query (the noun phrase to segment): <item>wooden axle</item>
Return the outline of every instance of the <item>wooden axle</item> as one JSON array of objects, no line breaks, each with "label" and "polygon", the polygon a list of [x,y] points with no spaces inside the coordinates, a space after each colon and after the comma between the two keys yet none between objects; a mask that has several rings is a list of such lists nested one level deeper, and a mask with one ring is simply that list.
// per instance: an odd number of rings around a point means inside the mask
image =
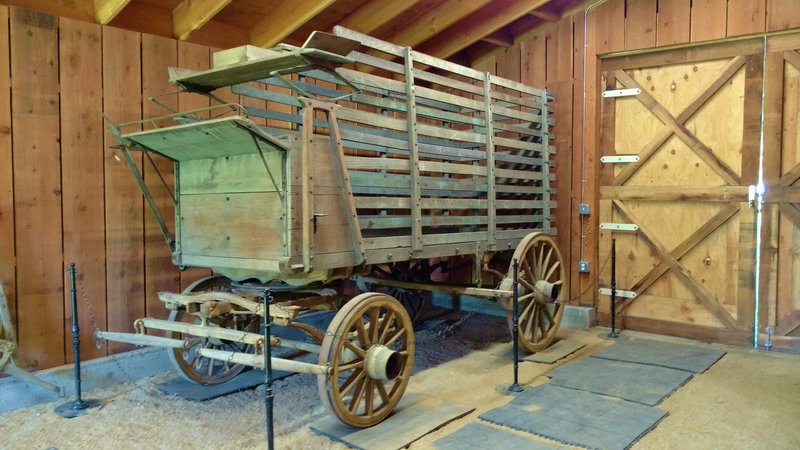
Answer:
[{"label": "wooden axle", "polygon": [[492,289],[450,285],[443,284],[421,283],[394,280],[375,277],[361,276],[353,277],[354,280],[374,284],[409,289],[429,291],[438,291],[469,295],[487,298],[508,298],[513,295],[513,291],[500,289]]},{"label": "wooden axle", "polygon": [[[261,369],[264,369],[264,356],[257,354],[250,354],[203,348],[204,349],[198,349],[197,354],[200,356],[236,364],[240,364],[247,365]],[[326,366],[319,365],[280,358],[272,357],[271,362],[273,370],[281,370],[291,372],[318,375],[327,375],[330,369]]]}]

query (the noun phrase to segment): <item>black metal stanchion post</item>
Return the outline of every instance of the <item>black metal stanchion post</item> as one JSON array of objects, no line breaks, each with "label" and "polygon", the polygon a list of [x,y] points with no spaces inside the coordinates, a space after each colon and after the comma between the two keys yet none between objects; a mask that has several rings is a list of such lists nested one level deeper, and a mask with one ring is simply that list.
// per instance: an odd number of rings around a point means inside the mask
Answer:
[{"label": "black metal stanchion post", "polygon": [[514,379],[513,383],[507,390],[514,392],[519,392],[523,391],[523,387],[518,382],[519,349],[519,338],[518,321],[519,317],[518,304],[518,262],[515,258],[513,261],[513,287],[512,328],[513,350],[514,364],[513,362],[514,374]]},{"label": "black metal stanchion post", "polygon": [[611,330],[607,337],[612,338],[617,338],[620,336],[616,331],[615,325],[616,313],[616,255],[615,244],[616,240],[612,238],[611,253]]},{"label": "black metal stanchion post", "polygon": [[102,407],[102,403],[98,400],[82,400],[81,381],[80,356],[80,343],[76,285],[76,272],[75,263],[70,264],[71,298],[74,365],[76,401],[65,403],[57,407],[54,412],[59,415],[66,418],[72,418],[86,414],[89,410]]},{"label": "black metal stanchion post", "polygon": [[274,396],[272,387],[273,381],[273,375],[271,361],[271,334],[270,311],[270,303],[272,299],[271,293],[265,289],[262,298],[264,305],[264,354],[265,384],[265,400],[266,422],[266,427],[268,446],[269,450],[274,449],[274,438],[273,407]]}]

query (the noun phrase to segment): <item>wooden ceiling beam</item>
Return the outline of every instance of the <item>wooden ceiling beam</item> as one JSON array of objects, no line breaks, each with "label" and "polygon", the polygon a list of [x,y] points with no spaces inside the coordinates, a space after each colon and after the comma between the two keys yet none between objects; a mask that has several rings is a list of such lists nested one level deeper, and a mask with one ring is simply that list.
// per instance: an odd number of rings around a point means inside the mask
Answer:
[{"label": "wooden ceiling beam", "polygon": [[420,48],[422,52],[441,58],[446,58],[469,46],[535,9],[547,4],[550,0],[497,0],[491,4],[480,9],[438,35]]},{"label": "wooden ceiling beam", "polygon": [[95,21],[100,24],[105,25],[109,24],[130,2],[130,0],[94,0]]},{"label": "wooden ceiling beam", "polygon": [[385,39],[397,45],[414,47],[437,35],[447,28],[488,4],[490,0],[449,0],[403,25],[401,29]]},{"label": "wooden ceiling beam", "polygon": [[558,10],[556,6],[552,4],[546,4],[539,8],[533,10],[528,13],[533,16],[544,20],[548,22],[553,23],[558,22],[562,17],[562,13]]},{"label": "wooden ceiling beam", "polygon": [[250,29],[250,43],[256,46],[268,48],[275,46],[291,33],[331,5],[336,0],[286,0],[279,3],[280,4]]},{"label": "wooden ceiling beam", "polygon": [[489,43],[502,47],[508,48],[514,46],[514,36],[508,29],[502,28],[482,38],[481,41]]},{"label": "wooden ceiling beam", "polygon": [[202,27],[218,13],[229,4],[233,0],[184,0],[172,11],[173,21],[173,35],[176,39],[185,40],[195,31]]},{"label": "wooden ceiling beam", "polygon": [[421,0],[371,0],[341,20],[338,24],[342,26],[365,34],[369,34],[405,11],[418,4]]}]

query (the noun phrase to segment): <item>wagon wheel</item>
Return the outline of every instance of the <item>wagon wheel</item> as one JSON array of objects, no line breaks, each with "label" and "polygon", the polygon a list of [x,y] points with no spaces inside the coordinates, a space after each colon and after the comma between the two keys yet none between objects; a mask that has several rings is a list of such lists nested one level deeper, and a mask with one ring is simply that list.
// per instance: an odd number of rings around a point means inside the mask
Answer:
[{"label": "wagon wheel", "polygon": [[[248,353],[253,353],[256,349],[251,345],[221,340],[213,338],[190,337],[188,345],[183,348],[173,348],[167,349],[169,357],[181,377],[191,382],[204,385],[220,384],[231,379],[243,371],[247,366],[208,358],[196,355],[199,348],[215,349]],[[209,319],[208,325],[246,331],[257,332],[260,322],[260,317],[256,315],[225,314]],[[230,280],[222,276],[210,276],[196,281],[186,288],[182,293],[217,291],[230,292]],[[170,312],[169,321],[191,321],[199,324],[193,315],[187,313],[183,310],[177,309]],[[178,339],[185,339],[182,333],[167,331],[164,337]]]},{"label": "wagon wheel", "polygon": [[382,293],[364,293],[350,300],[336,315],[327,330],[321,349],[319,364],[331,367],[328,375],[318,375],[318,389],[323,405],[344,423],[353,427],[365,428],[379,423],[393,411],[406,389],[412,370],[415,349],[412,323],[405,309],[398,300]]},{"label": "wagon wheel", "polygon": [[[548,235],[541,233],[532,233],[523,238],[512,256],[519,262],[518,282],[519,324],[519,341],[528,351],[537,352],[546,349],[556,336],[565,308],[567,294],[569,290],[565,264],[554,240]],[[508,313],[509,328],[512,328],[512,312]],[[507,280],[513,279],[513,267],[508,272]],[[513,307],[513,299],[508,303]]]},{"label": "wagon wheel", "polygon": [[[401,281],[424,283],[430,282],[430,276],[431,272],[428,260],[414,260],[373,266],[371,274],[375,277]],[[361,286],[363,290],[384,293],[397,299],[405,308],[414,324],[418,323],[427,306],[430,295],[429,291],[402,288],[390,286],[384,286],[368,284],[367,286]]]}]

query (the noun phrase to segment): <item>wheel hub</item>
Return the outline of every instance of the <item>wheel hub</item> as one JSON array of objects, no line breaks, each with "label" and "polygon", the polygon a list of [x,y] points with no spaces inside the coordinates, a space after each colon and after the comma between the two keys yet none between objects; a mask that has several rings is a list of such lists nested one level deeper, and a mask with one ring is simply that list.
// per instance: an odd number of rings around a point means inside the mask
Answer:
[{"label": "wheel hub", "polygon": [[367,351],[365,361],[366,368],[368,376],[373,379],[386,381],[393,380],[399,376],[402,372],[403,366],[402,359],[399,353],[384,345],[373,345]]}]

